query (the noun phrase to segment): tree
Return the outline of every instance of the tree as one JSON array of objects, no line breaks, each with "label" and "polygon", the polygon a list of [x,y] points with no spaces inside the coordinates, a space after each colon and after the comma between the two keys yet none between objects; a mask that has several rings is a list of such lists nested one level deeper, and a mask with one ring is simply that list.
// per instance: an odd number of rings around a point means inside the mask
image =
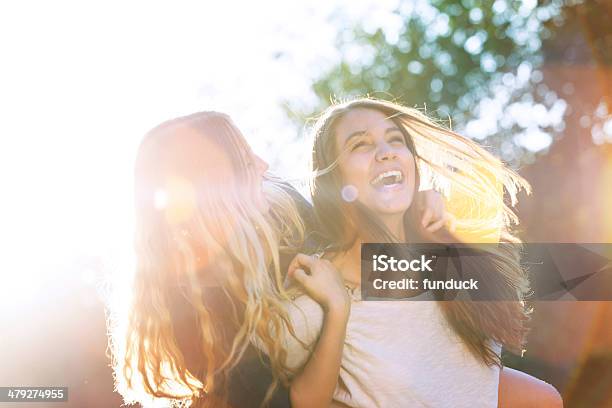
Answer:
[{"label": "tree", "polygon": [[[338,32],[337,45],[341,60],[315,80],[312,87],[318,99],[317,106],[289,105],[288,112],[300,112],[299,118],[310,117],[324,109],[335,98],[341,99],[357,95],[368,95],[394,99],[404,104],[424,109],[432,116],[476,139],[483,140],[507,161],[519,164],[550,145],[556,133],[562,129],[566,102],[554,91],[542,84],[543,74],[540,69],[545,60],[543,43],[553,41],[557,32],[570,19],[582,18],[597,42],[590,42],[598,59],[609,63],[612,33],[603,2],[587,2],[555,0],[538,3],[534,0],[434,0],[428,1],[403,1],[388,17],[391,24],[380,27],[369,27],[360,22]],[[340,11],[335,19],[339,28],[346,24],[346,17]]]}]

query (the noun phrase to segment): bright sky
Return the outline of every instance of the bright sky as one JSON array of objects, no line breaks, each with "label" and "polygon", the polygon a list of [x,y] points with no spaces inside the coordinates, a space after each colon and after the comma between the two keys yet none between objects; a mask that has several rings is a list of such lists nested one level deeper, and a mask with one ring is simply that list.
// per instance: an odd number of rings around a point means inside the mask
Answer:
[{"label": "bright sky", "polygon": [[[132,166],[138,142],[148,129],[169,118],[202,110],[216,110],[230,113],[253,147],[277,173],[290,180],[305,180],[309,142],[301,138],[280,107],[285,100],[309,104],[315,99],[309,88],[315,76],[340,58],[333,42],[339,29],[330,17],[341,12],[348,22],[367,16],[362,22],[368,27],[382,27],[391,41],[402,23],[390,12],[400,0],[206,1],[141,2],[111,1],[24,1],[0,4],[0,200],[0,272],[3,278],[0,288],[0,317],[19,304],[27,304],[50,283],[82,279],[90,283],[102,269],[120,269],[132,245]],[[564,101],[558,100],[551,109],[515,104],[506,111],[508,120],[516,120],[526,131],[517,135],[516,142],[535,152],[548,146],[552,139],[538,127],[558,123],[565,109]],[[466,133],[479,140],[494,132],[509,92],[501,88],[476,108],[482,118],[467,125]],[[506,74],[514,84],[529,80],[531,67],[522,63],[516,75]],[[425,14],[431,11],[425,0],[409,3]],[[348,58],[360,59],[363,55],[349,52]],[[612,120],[605,133],[612,135]]]},{"label": "bright sky", "polygon": [[396,1],[339,0],[293,2],[268,0],[255,2],[153,2],[33,1],[5,2],[0,7],[0,182],[1,189],[0,234],[1,260],[0,313],[10,313],[11,309],[29,302],[52,281],[79,279],[92,280],[97,270],[90,267],[91,259],[102,259],[114,268],[131,245],[131,173],[136,148],[144,132],[165,119],[200,110],[218,110],[230,113],[257,152],[272,164],[272,168],[287,178],[302,178],[307,165],[307,143],[299,139],[280,107],[281,100],[311,101],[310,80],[338,57],[333,42],[337,31],[328,18],[339,6],[350,18],[366,14],[374,20],[395,5]]}]

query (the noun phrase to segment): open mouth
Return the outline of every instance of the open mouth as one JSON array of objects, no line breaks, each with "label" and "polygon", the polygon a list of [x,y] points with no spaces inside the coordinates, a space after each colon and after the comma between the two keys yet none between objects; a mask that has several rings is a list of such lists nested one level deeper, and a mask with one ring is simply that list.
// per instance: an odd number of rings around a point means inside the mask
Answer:
[{"label": "open mouth", "polygon": [[398,170],[392,170],[381,173],[371,180],[370,184],[376,188],[390,187],[399,185],[403,182],[404,176],[402,172]]}]

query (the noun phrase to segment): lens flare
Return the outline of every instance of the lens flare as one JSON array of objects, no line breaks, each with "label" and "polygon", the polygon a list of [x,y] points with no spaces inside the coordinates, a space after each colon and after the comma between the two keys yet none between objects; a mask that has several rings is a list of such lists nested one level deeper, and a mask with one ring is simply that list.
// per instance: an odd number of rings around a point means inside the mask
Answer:
[{"label": "lens flare", "polygon": [[357,188],[353,185],[347,185],[342,188],[341,193],[342,199],[347,202],[353,202],[358,199],[359,192]]},{"label": "lens flare", "polygon": [[170,178],[167,182],[164,191],[165,193],[160,197],[165,197],[165,199],[159,201],[165,201],[164,209],[166,218],[169,223],[176,225],[185,222],[191,218],[194,212],[196,205],[196,195],[195,190],[191,183],[181,178]]}]

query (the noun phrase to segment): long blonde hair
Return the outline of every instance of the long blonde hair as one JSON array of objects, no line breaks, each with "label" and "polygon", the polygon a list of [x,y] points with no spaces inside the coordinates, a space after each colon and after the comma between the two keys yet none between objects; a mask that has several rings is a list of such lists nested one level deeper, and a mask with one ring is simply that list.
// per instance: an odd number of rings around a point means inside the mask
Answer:
[{"label": "long blonde hair", "polygon": [[[516,352],[521,351],[524,343],[528,311],[524,307],[523,299],[529,290],[528,278],[520,265],[517,250],[520,240],[511,233],[511,224],[519,222],[511,207],[516,203],[516,195],[521,189],[530,190],[530,186],[524,179],[479,145],[435,122],[416,109],[405,107],[392,102],[370,98],[362,98],[332,105],[319,117],[313,127],[314,139],[312,155],[312,170],[311,191],[314,209],[321,235],[332,251],[341,252],[347,250],[364,230],[368,233],[367,239],[388,242],[395,240],[378,220],[357,201],[348,204],[341,196],[342,182],[337,166],[340,155],[336,142],[335,128],[340,119],[353,109],[368,109],[381,112],[398,126],[416,161],[416,189],[421,185],[436,186],[449,194],[451,208],[461,202],[461,210],[456,212],[459,234],[454,236],[444,230],[433,238],[425,236],[418,227],[416,205],[412,205],[404,217],[408,239],[414,242],[432,241],[445,242],[512,242],[514,246],[486,246],[487,250],[492,251],[490,264],[484,265],[481,278],[502,293],[503,299],[516,299],[512,301],[479,302],[467,301],[440,302],[448,323],[477,357],[487,364],[500,364],[500,359],[488,340],[494,340]],[[352,206],[357,211],[346,211],[347,206]],[[509,205],[504,199],[504,192],[510,200]]]},{"label": "long blonde hair", "polygon": [[[271,207],[269,213],[263,213],[249,202],[248,190],[253,183],[246,140],[227,115],[214,112],[203,112],[165,122],[149,132],[140,146],[135,167],[135,245],[136,265],[127,327],[121,332],[116,324],[110,324],[110,341],[117,389],[128,403],[165,399],[165,404],[191,402],[193,406],[218,406],[224,404],[228,375],[242,357],[250,343],[257,341],[270,357],[274,380],[267,394],[268,399],[279,382],[286,383],[285,350],[278,334],[291,325],[281,301],[289,298],[283,287],[284,277],[279,268],[279,250],[299,246],[303,237],[303,226],[291,196],[271,178],[264,183],[265,193]],[[171,307],[177,298],[184,299],[194,316],[193,333],[197,354],[203,357],[200,367],[187,360],[177,340],[177,323]],[[215,309],[207,299],[207,287],[211,278],[217,282],[229,307],[221,311]],[[219,326],[223,319],[232,322],[234,330],[229,337]],[[215,272],[218,268],[217,259],[228,259],[230,267],[221,274]]]}]

